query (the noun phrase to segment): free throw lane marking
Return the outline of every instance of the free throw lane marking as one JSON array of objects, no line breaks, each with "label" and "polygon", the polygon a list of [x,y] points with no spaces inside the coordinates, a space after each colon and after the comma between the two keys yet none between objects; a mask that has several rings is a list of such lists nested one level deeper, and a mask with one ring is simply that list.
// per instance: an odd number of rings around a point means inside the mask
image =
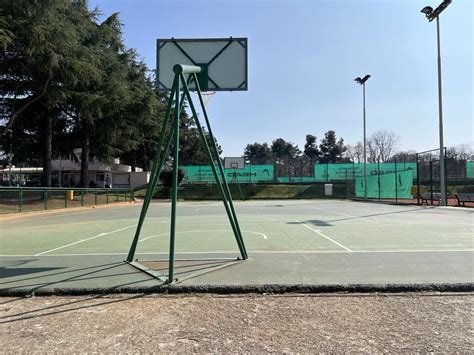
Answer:
[{"label": "free throw lane marking", "polygon": [[72,246],[81,243],[91,240],[115,233],[132,228],[138,226],[135,224],[129,226],[118,229],[113,231],[102,233],[99,234],[89,238],[84,239],[65,245],[52,249],[33,255],[35,256],[39,256],[58,250]]},{"label": "free throw lane marking", "polygon": [[340,243],[327,236],[324,234],[319,230],[314,229],[310,226],[298,220],[294,220],[297,222],[324,238],[339,246],[340,247],[349,252],[352,252],[352,250],[346,247]]},{"label": "free throw lane marking", "polygon": [[[230,230],[203,230],[183,231],[176,231],[176,234],[183,234],[201,232],[232,232],[232,230],[228,229]],[[169,231],[168,233],[163,233],[149,236],[139,240],[139,242],[142,242],[152,238],[169,235]],[[243,230],[240,232],[256,234],[262,236],[264,240],[268,239],[267,235],[263,233],[252,231]]]}]

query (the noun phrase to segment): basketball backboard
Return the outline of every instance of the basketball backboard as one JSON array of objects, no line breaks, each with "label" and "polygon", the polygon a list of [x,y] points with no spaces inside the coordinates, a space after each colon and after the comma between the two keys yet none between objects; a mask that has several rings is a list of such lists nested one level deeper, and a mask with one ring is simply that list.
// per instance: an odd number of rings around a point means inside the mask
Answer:
[{"label": "basketball backboard", "polygon": [[244,158],[240,157],[225,157],[224,160],[224,167],[225,169],[229,169],[240,170],[245,168],[245,163]]},{"label": "basketball backboard", "polygon": [[[172,87],[174,77],[173,66],[177,64],[200,66],[202,69],[201,73],[197,74],[201,91],[244,91],[248,90],[247,83],[247,38],[231,38],[187,39],[157,39],[157,71],[158,75],[157,87],[158,91],[170,91]],[[195,84],[190,82],[189,89],[195,91]]]}]

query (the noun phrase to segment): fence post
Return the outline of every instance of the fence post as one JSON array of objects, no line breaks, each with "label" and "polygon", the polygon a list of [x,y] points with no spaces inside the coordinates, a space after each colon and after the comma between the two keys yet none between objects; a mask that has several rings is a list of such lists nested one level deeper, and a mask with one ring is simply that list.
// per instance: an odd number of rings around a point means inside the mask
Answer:
[{"label": "fence post", "polygon": [[431,205],[433,205],[433,179],[432,172],[433,174],[432,168],[432,164],[431,157],[430,155],[429,168],[430,186],[430,195]]},{"label": "fence post", "polygon": [[[445,159],[445,167],[444,171],[445,185],[445,191],[444,191],[446,198],[446,205],[448,205],[449,207],[448,199],[449,201],[448,192],[449,183],[448,178],[448,165],[446,162],[449,160]],[[444,157],[447,157],[447,149],[448,148],[444,147]]]},{"label": "fence post", "polygon": [[23,208],[23,192],[22,188],[19,188],[19,212],[22,212]]},{"label": "fence post", "polygon": [[94,191],[94,205],[97,206],[97,191]]},{"label": "fence post", "polygon": [[109,202],[108,190],[106,190],[106,204],[110,203]]},{"label": "fence post", "polygon": [[64,207],[67,208],[67,191],[65,188],[64,193]]},{"label": "fence post", "polygon": [[416,161],[416,165],[417,183],[417,203],[419,206],[420,202],[420,178],[419,163],[419,159],[418,154],[415,155]]},{"label": "fence post", "polygon": [[380,180],[380,160],[378,160],[377,165],[377,169],[378,185],[378,199],[379,203],[381,199],[381,193],[380,189],[381,191]]},{"label": "fence post", "polygon": [[395,199],[397,204],[398,200],[398,192],[397,175],[397,161],[395,157]]},{"label": "fence post", "polygon": [[44,210],[47,210],[48,208],[48,191],[49,190],[45,189],[43,194],[44,202]]},{"label": "fence post", "polygon": [[84,190],[81,190],[80,195],[81,193],[81,207],[85,206],[84,205]]}]

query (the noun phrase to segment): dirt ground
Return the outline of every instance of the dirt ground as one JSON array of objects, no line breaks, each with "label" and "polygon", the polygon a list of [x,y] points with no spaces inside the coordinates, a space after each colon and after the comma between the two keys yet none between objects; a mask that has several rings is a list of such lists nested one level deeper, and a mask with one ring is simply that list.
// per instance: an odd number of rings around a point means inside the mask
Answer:
[{"label": "dirt ground", "polygon": [[248,352],[252,353],[273,352],[416,352],[473,353],[473,294],[329,295],[288,295],[167,295],[130,295],[67,297],[0,298],[0,345],[2,353],[61,352],[200,352]]}]

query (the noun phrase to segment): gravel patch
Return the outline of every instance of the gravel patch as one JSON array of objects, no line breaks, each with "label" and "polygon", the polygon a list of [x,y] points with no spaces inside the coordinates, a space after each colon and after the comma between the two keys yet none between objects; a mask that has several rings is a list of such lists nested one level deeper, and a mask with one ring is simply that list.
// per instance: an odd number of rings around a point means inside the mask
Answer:
[{"label": "gravel patch", "polygon": [[143,353],[162,352],[190,352],[209,353],[248,352],[252,353],[273,352],[414,352],[473,353],[473,294],[416,293],[391,295],[372,294],[330,295],[299,294],[275,295],[125,295],[66,297],[0,298],[0,345],[3,353],[36,352],[139,352]]}]

